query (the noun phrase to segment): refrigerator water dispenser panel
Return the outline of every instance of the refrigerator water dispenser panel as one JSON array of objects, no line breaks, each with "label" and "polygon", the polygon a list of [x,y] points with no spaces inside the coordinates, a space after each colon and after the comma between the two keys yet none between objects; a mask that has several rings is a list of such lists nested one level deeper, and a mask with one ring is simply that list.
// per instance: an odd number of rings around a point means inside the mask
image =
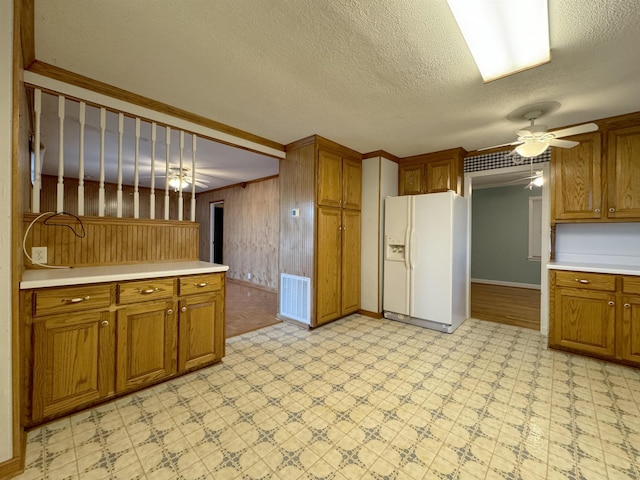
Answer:
[{"label": "refrigerator water dispenser panel", "polygon": [[386,243],[386,252],[385,259],[391,261],[397,261],[404,262],[405,258],[405,241],[404,237],[398,236],[385,236]]}]

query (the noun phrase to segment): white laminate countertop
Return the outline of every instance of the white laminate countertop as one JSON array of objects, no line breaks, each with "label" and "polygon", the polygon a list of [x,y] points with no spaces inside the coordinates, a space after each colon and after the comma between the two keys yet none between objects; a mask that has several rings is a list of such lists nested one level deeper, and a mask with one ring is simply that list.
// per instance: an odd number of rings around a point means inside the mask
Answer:
[{"label": "white laminate countertop", "polygon": [[613,274],[630,275],[640,276],[640,266],[636,265],[625,265],[607,264],[589,263],[567,262],[551,262],[547,264],[547,268],[551,270],[561,270],[585,272]]},{"label": "white laminate countertop", "polygon": [[151,263],[70,268],[60,269],[41,269],[25,270],[20,285],[20,289],[26,289],[88,284],[95,283],[153,278],[172,276],[224,272],[228,270],[229,266],[200,261],[187,261],[185,262]]}]

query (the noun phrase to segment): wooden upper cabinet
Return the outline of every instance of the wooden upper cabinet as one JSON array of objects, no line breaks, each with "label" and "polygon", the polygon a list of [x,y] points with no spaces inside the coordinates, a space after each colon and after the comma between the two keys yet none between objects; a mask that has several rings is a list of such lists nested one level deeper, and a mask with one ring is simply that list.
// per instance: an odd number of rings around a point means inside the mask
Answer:
[{"label": "wooden upper cabinet", "polygon": [[607,214],[609,218],[634,219],[640,219],[640,125],[631,127],[612,130],[608,133],[608,149],[607,153],[608,175],[608,209]]},{"label": "wooden upper cabinet", "polygon": [[362,162],[348,158],[344,158],[343,161],[342,173],[343,181],[343,208],[357,210],[361,210],[362,198]]},{"label": "wooden upper cabinet", "polygon": [[399,195],[411,195],[442,192],[450,190],[462,195],[463,162],[466,152],[460,148],[404,158],[399,165],[399,182],[398,187]]},{"label": "wooden upper cabinet", "polygon": [[399,195],[412,195],[425,193],[425,189],[423,186],[424,168],[424,164],[419,164],[415,165],[400,165],[399,170]]},{"label": "wooden upper cabinet", "polygon": [[340,207],[342,202],[342,156],[323,150],[319,150],[318,157],[318,204],[326,206]]},{"label": "wooden upper cabinet", "polygon": [[318,155],[318,205],[333,207],[355,209],[359,211],[361,207],[362,185],[362,169],[361,162],[335,153],[320,149]]},{"label": "wooden upper cabinet", "polygon": [[552,210],[552,216],[556,221],[579,220],[597,220],[603,217],[601,161],[601,133],[595,132],[571,137],[571,139],[581,143],[573,148],[554,148],[551,166]]},{"label": "wooden upper cabinet", "polygon": [[457,191],[455,166],[453,159],[445,159],[443,160],[433,161],[426,163],[426,193],[445,192],[449,190]]}]

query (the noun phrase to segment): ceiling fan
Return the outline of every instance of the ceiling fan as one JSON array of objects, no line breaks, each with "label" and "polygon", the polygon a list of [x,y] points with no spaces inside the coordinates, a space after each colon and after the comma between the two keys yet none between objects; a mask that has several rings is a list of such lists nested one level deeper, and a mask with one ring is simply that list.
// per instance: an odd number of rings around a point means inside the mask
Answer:
[{"label": "ceiling fan", "polygon": [[[196,186],[207,189],[209,181],[202,178],[200,172],[197,173],[198,177],[194,179],[189,168],[171,167],[170,166],[168,175],[165,175],[164,164],[161,169],[163,170],[157,169],[163,172],[163,174],[154,175],[155,178],[167,178],[170,187],[171,187],[176,191],[180,189],[180,185],[182,182],[182,189],[186,189],[190,185],[195,183]],[[149,177],[141,177],[144,178],[151,178]]]},{"label": "ceiling fan", "polygon": [[531,158],[542,154],[549,146],[553,146],[563,148],[572,148],[580,143],[572,140],[563,140],[560,138],[598,130],[598,125],[594,123],[589,123],[549,132],[546,125],[535,124],[535,120],[549,113],[558,109],[560,105],[558,102],[544,102],[519,108],[507,116],[508,120],[516,121],[527,120],[531,122],[527,129],[518,130],[516,133],[518,136],[517,141],[479,149],[478,151],[487,150],[507,146],[517,145],[510,155],[512,155],[516,153],[525,158]]}]

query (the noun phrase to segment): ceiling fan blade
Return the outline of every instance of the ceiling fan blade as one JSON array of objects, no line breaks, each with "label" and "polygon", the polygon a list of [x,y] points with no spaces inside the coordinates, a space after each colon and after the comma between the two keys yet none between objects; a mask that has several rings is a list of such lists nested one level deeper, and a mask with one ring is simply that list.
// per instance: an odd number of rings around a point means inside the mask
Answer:
[{"label": "ceiling fan blade", "polygon": [[551,132],[556,138],[574,135],[584,133],[596,131],[598,130],[598,125],[594,123],[589,123],[580,125],[559,130]]},{"label": "ceiling fan blade", "polygon": [[207,188],[210,186],[207,184],[199,182],[201,181],[197,181],[196,180],[195,185],[202,188]]},{"label": "ceiling fan blade", "polygon": [[520,137],[529,136],[533,136],[533,132],[530,130],[519,130],[515,133]]},{"label": "ceiling fan blade", "polygon": [[550,145],[555,147],[566,148],[570,148],[574,147],[579,144],[579,142],[567,140],[555,139],[550,140]]},{"label": "ceiling fan blade", "polygon": [[518,145],[525,142],[517,141],[514,142],[512,142],[493,146],[481,148],[476,151],[483,151],[498,148],[507,146]]}]

